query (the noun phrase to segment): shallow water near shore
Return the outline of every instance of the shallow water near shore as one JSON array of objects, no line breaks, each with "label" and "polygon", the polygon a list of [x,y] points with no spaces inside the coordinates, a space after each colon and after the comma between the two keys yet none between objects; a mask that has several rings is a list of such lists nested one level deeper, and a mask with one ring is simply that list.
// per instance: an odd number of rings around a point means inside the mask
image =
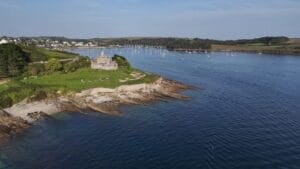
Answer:
[{"label": "shallow water near shore", "polygon": [[186,91],[183,93],[193,98],[189,100],[171,100],[163,102],[159,101],[146,105],[121,107],[122,115],[113,116],[92,112],[85,114],[70,112],[58,114],[51,118],[39,122],[29,129],[17,135],[7,143],[0,145],[0,169],[30,169],[34,168],[59,169],[67,168],[78,169],[87,169],[110,168],[120,169],[147,168],[151,169],[172,168],[184,169],[197,168],[230,169],[234,168],[239,169],[261,168],[268,169],[300,169],[300,57],[238,53],[191,53],[169,52],[163,49],[143,48],[117,48],[117,49],[77,49],[71,50],[81,54],[93,57],[100,55],[103,50],[109,55],[118,54],[126,56],[133,66],[143,70],[160,74],[168,78],[199,87],[199,89]]}]

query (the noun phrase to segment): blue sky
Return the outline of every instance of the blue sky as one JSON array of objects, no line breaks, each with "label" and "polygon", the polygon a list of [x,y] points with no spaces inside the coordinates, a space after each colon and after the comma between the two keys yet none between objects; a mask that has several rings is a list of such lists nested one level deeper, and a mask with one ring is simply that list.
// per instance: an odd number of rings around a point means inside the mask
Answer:
[{"label": "blue sky", "polygon": [[74,38],[109,37],[152,36],[177,37],[192,37],[222,39],[233,39],[259,37],[268,35],[271,36],[283,35],[291,37],[300,37],[300,0],[0,0],[0,35],[13,36],[62,36]]}]

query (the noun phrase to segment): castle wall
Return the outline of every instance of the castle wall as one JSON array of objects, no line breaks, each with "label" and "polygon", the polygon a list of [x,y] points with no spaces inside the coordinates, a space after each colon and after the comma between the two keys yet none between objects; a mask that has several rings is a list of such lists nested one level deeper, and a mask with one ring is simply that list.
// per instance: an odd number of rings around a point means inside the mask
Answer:
[{"label": "castle wall", "polygon": [[93,69],[108,70],[117,70],[118,68],[118,64],[114,61],[112,61],[112,59],[108,57],[103,54],[95,60],[92,60],[91,64],[91,68]]},{"label": "castle wall", "polygon": [[98,64],[97,62],[92,61],[91,68],[93,69],[108,70],[116,70],[118,69],[118,65],[115,63],[102,64]]}]

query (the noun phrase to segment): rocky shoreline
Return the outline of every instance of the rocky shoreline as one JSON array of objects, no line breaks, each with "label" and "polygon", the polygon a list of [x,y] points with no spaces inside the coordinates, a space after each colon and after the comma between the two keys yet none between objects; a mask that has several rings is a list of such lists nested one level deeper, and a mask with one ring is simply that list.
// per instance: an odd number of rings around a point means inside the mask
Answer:
[{"label": "rocky shoreline", "polygon": [[144,104],[159,100],[164,100],[168,98],[181,99],[188,99],[190,98],[179,93],[181,91],[193,88],[192,86],[185,85],[181,83],[163,78],[160,78],[153,83],[147,84],[123,85],[114,89],[106,88],[96,88],[85,90],[79,93],[71,94],[67,96],[60,96],[55,98],[29,103],[27,103],[26,100],[6,109],[0,111],[0,141],[30,126],[33,122],[46,116],[65,111],[77,111],[92,110],[106,114],[117,115],[121,113],[118,108],[120,105],[131,104]]},{"label": "rocky shoreline", "polygon": [[27,121],[19,117],[14,117],[10,115],[10,114],[3,110],[0,110],[0,142],[5,140],[10,137],[10,136],[19,132],[26,128],[28,128],[30,125]]}]

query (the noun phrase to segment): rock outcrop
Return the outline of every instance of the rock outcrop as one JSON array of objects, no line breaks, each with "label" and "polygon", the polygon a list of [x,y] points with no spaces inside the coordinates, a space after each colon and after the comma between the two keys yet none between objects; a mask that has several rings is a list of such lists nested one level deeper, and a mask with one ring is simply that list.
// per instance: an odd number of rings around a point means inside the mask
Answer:
[{"label": "rock outcrop", "polygon": [[175,81],[159,78],[156,82],[147,84],[124,85],[114,89],[104,88],[96,88],[87,90],[67,96],[61,96],[57,98],[29,103],[24,101],[4,110],[0,111],[0,138],[17,132],[29,126],[30,123],[53,114],[65,111],[78,111],[80,112],[84,110],[90,109],[98,112],[115,115],[121,113],[118,109],[119,106],[123,104],[145,104],[157,100],[164,100],[168,98],[181,99],[186,99],[190,98],[179,93],[182,90],[193,88]]},{"label": "rock outcrop", "polygon": [[19,117],[12,117],[10,114],[3,110],[0,110],[0,141],[6,139],[13,134],[20,132],[21,130],[26,128],[30,126],[30,124],[26,121],[23,119]]}]

